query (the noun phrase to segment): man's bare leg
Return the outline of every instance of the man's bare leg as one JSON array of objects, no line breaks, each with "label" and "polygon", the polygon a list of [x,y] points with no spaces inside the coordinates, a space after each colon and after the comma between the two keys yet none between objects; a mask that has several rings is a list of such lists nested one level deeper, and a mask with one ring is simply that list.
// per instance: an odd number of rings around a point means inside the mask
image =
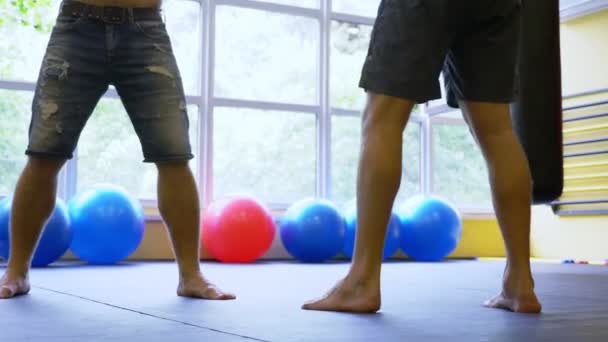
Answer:
[{"label": "man's bare leg", "polygon": [[362,122],[362,138],[357,185],[358,226],[353,260],[348,275],[321,299],[305,304],[303,309],[370,313],[378,311],[381,304],[380,279],[383,247],[387,227],[394,201],[400,185],[402,169],[402,146],[403,132],[415,102],[382,95],[370,94]]},{"label": "man's bare leg", "polygon": [[18,181],[14,194],[11,212],[10,233],[10,239],[11,245],[8,266],[3,276],[0,280],[0,298],[10,298],[28,293],[30,289],[28,274],[33,253],[40,237],[43,226],[48,219],[55,206],[57,182],[57,176],[65,160],[30,157]]},{"label": "man's bare leg", "polygon": [[171,163],[157,163],[159,173],[158,178],[158,203],[161,214],[167,225],[171,238],[179,269],[179,283],[177,292],[179,296],[207,299],[225,300],[236,298],[233,294],[223,292],[204,278],[200,271],[199,259],[200,261],[199,237],[200,211],[196,183],[187,162],[175,162]]},{"label": "man's bare leg", "polygon": [[531,177],[528,162],[521,145],[518,139],[513,132],[509,108],[507,104],[472,102],[460,102],[463,113],[482,151],[486,161],[492,190],[494,207],[504,240],[507,253],[507,264],[504,274],[502,293],[483,304],[488,307],[505,309],[516,312],[531,313],[537,313],[541,311],[541,306],[535,294],[530,264],[530,227],[531,205]]}]

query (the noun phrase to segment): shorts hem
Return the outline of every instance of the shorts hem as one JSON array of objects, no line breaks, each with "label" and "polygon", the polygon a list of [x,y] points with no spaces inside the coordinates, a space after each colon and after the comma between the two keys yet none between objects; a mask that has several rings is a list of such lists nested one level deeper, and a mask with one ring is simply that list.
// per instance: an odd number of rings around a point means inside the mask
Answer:
[{"label": "shorts hem", "polygon": [[413,101],[419,104],[432,100],[442,98],[439,92],[434,90],[422,91],[411,91],[417,87],[404,85],[395,86],[386,84],[366,81],[360,81],[359,87],[363,89],[367,92],[371,92],[403,99]]},{"label": "shorts hem", "polygon": [[73,154],[69,153],[68,154],[64,153],[50,152],[43,152],[37,151],[27,150],[26,149],[25,154],[29,156],[37,157],[49,159],[64,159],[68,160],[73,158]]},{"label": "shorts hem", "polygon": [[460,108],[458,102],[459,101],[483,102],[487,103],[504,104],[509,104],[515,101],[515,96],[503,96],[505,97],[497,96],[456,96],[452,99],[446,101],[448,105],[452,108]]},{"label": "shorts hem", "polygon": [[160,157],[147,157],[142,161],[145,163],[167,163],[181,161],[188,161],[194,158],[194,154],[185,154],[183,155],[179,155]]}]

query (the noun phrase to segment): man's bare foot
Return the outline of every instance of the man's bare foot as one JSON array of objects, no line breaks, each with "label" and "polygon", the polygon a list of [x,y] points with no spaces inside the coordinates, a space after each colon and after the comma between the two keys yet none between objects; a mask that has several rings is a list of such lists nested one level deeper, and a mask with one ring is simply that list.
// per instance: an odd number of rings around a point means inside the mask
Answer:
[{"label": "man's bare foot", "polygon": [[223,292],[214,285],[209,282],[199,273],[195,275],[186,277],[181,277],[177,292],[178,296],[202,299],[215,300],[231,300],[237,298],[234,294]]},{"label": "man's bare foot", "polygon": [[531,296],[525,297],[521,296],[515,297],[506,296],[504,292],[497,296],[485,302],[484,305],[489,308],[497,308],[515,312],[520,313],[531,313],[535,314],[541,312],[541,305],[533,292]]},{"label": "man's bare foot", "polygon": [[381,298],[379,282],[368,281],[364,282],[352,280],[347,277],[336,284],[326,295],[319,299],[304,304],[302,308],[306,310],[330,311],[359,313],[375,313],[380,309],[381,303]]},{"label": "man's bare foot", "polygon": [[30,285],[27,276],[13,275],[8,272],[0,279],[0,299],[7,299],[27,294],[30,290]]},{"label": "man's bare foot", "polygon": [[542,308],[540,303],[534,291],[534,282],[531,276],[528,272],[523,276],[518,276],[512,275],[516,272],[511,272],[507,270],[505,273],[505,277],[503,283],[503,291],[495,297],[484,302],[484,306],[491,308],[497,308],[519,313],[540,313]]}]

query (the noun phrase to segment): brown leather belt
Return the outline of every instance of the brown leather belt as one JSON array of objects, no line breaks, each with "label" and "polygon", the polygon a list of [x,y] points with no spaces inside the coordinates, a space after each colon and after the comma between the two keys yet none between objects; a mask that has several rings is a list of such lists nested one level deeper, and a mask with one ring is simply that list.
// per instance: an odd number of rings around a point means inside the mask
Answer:
[{"label": "brown leather belt", "polygon": [[157,20],[161,18],[159,7],[147,8],[130,8],[122,7],[100,6],[96,6],[74,1],[66,1],[61,5],[60,15],[79,17],[84,17],[102,21],[111,24],[120,24],[128,21],[132,12],[132,17],[134,21],[147,20]]}]

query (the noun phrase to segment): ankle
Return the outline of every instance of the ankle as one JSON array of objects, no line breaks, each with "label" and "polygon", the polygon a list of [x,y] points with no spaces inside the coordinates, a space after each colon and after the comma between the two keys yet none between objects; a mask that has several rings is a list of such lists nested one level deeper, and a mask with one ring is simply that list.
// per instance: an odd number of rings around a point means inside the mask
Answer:
[{"label": "ankle", "polygon": [[9,277],[16,278],[22,278],[27,279],[29,275],[29,264],[13,263],[9,261],[9,262],[5,271],[5,275]]},{"label": "ankle", "polygon": [[505,269],[510,270],[517,273],[531,269],[531,258],[528,256],[515,255],[515,256],[507,254]]},{"label": "ankle", "polygon": [[514,289],[516,288],[521,289],[534,288],[534,282],[533,277],[531,271],[529,267],[506,267],[503,278],[503,288],[509,288]]},{"label": "ankle", "polygon": [[200,270],[201,269],[195,269],[181,270],[180,268],[179,273],[179,277],[180,281],[184,281],[195,278],[203,278],[202,274]]},{"label": "ankle", "polygon": [[1,278],[3,278],[11,280],[26,280],[26,282],[29,278],[28,272],[17,272],[10,270],[7,269],[4,274],[4,275],[0,277]]},{"label": "ankle", "polygon": [[361,287],[379,287],[380,281],[380,276],[373,272],[368,272],[352,270],[345,278],[345,282],[354,286]]}]

